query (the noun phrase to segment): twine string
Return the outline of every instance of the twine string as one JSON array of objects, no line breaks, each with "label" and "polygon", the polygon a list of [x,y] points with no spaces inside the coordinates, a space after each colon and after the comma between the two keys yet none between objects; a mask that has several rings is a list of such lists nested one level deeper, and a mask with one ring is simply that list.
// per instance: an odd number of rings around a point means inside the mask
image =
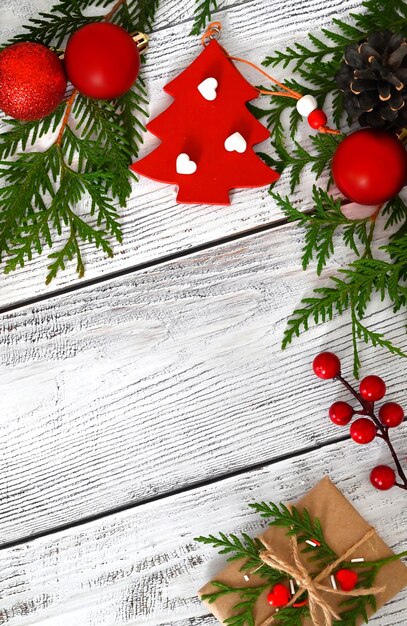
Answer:
[{"label": "twine string", "polygon": [[[332,626],[332,619],[339,620],[340,617],[329,604],[322,594],[327,593],[339,596],[355,597],[369,595],[375,595],[383,591],[385,587],[372,587],[368,589],[355,589],[351,591],[344,591],[325,585],[321,581],[329,577],[341,562],[346,562],[355,551],[375,534],[375,530],[371,527],[362,538],[350,547],[347,551],[326,567],[313,579],[301,559],[296,538],[291,537],[291,552],[294,563],[290,563],[283,559],[274,555],[272,549],[262,540],[266,549],[260,553],[260,558],[266,565],[283,572],[296,581],[298,589],[286,606],[291,607],[304,592],[308,592],[310,615],[312,622],[318,626]],[[277,616],[273,615],[262,622],[261,626],[268,626],[275,621]],[[319,620],[321,613],[323,621]]]},{"label": "twine string", "polygon": [[[269,74],[261,68],[248,60],[238,57],[231,56],[224,48],[222,48],[229,60],[245,64],[260,73],[271,82],[279,87],[281,91],[266,90],[255,87],[260,95],[267,95],[281,97],[288,97],[298,101],[304,96],[292,89]],[[211,22],[208,26],[201,38],[202,45],[205,47],[211,40],[215,39],[217,40],[220,36],[222,25],[220,22]],[[318,130],[319,132],[328,134],[339,135],[340,131],[331,128],[327,126],[321,126]]]}]

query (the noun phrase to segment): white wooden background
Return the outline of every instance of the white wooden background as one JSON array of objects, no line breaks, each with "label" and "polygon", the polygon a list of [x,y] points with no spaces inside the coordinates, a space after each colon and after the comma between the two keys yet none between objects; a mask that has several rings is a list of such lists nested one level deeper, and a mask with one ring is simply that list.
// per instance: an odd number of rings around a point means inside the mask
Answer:
[{"label": "white wooden background", "polygon": [[[309,369],[313,356],[321,349],[333,349],[341,356],[346,370],[351,370],[351,349],[347,316],[307,333],[283,354],[279,349],[288,314],[316,281],[314,268],[303,274],[300,260],[301,232],[286,224],[266,189],[235,192],[232,207],[176,206],[172,188],[144,180],[138,184],[123,214],[124,244],[115,246],[116,256],[111,260],[88,248],[86,281],[78,282],[71,266],[49,287],[44,287],[45,258],[36,258],[20,272],[0,278],[0,398],[0,625],[83,626],[150,625],[211,626],[215,623],[196,597],[196,591],[224,562],[213,550],[194,543],[193,536],[219,531],[259,531],[259,522],[245,505],[254,499],[294,500],[327,473],[396,550],[407,549],[405,496],[396,490],[380,495],[369,486],[367,476],[373,465],[389,456],[380,444],[359,448],[325,418],[330,402],[342,396],[337,386],[317,381]],[[229,51],[258,63],[275,48],[299,39],[360,7],[359,0],[224,0],[215,16],[225,24],[222,42]],[[194,0],[162,0],[145,70],[153,116],[171,101],[161,88],[199,53],[198,38],[190,37]],[[378,373],[386,379],[392,398],[405,403],[406,364],[370,347],[363,352],[364,373]],[[2,0],[0,7],[0,38],[5,41],[31,16],[53,4],[48,0]],[[369,325],[384,331],[407,351],[404,314],[393,315],[387,303],[376,302],[369,312]],[[407,593],[402,593],[371,621],[377,626],[400,626],[407,623]],[[297,199],[307,207],[312,177],[307,173]],[[348,254],[339,241],[332,270],[345,262]],[[405,425],[399,430],[396,444],[405,458]],[[150,150],[154,140],[147,138],[143,152]],[[288,191],[284,175],[279,189]]]}]

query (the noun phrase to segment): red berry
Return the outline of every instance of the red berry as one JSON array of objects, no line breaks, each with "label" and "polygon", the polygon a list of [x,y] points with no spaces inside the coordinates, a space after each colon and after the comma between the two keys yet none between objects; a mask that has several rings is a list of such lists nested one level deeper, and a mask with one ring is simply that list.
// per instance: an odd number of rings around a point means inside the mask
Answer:
[{"label": "red berry", "polygon": [[336,573],[335,577],[342,591],[348,592],[354,589],[358,581],[358,576],[355,571],[343,568]]},{"label": "red berry", "polygon": [[341,142],[336,150],[332,163],[332,169],[333,177],[337,186],[344,196],[359,204],[366,205],[376,205],[384,203],[396,195],[407,182],[407,152],[402,142],[397,139],[396,135],[382,130],[374,129],[361,129],[349,135]]},{"label": "red berry", "polygon": [[138,76],[140,65],[140,54],[136,44],[129,33],[119,26],[114,24],[103,22],[97,22],[82,27],[73,34],[68,41],[64,57],[67,74],[73,85],[83,94],[91,98],[100,99],[110,99],[119,97],[130,89]]},{"label": "red berry", "polygon": [[386,392],[386,386],[384,382],[380,377],[371,375],[364,378],[361,382],[359,387],[361,396],[366,400],[373,402],[380,400],[383,398]]},{"label": "red berry", "polygon": [[342,401],[338,401],[331,406],[329,410],[329,416],[332,422],[338,425],[343,426],[347,425],[351,420],[354,414],[354,410],[352,406],[347,403]]},{"label": "red berry", "polygon": [[383,405],[380,409],[379,414],[380,421],[385,425],[389,427],[397,427],[403,422],[404,418],[404,412],[402,407],[398,404],[394,402],[388,402]]},{"label": "red berry", "polygon": [[395,485],[396,480],[396,476],[394,471],[391,467],[384,465],[379,465],[373,469],[370,475],[370,480],[372,484],[376,489],[381,490],[387,490],[391,488]]},{"label": "red berry", "polygon": [[331,379],[335,377],[340,373],[341,369],[340,361],[338,357],[334,354],[330,352],[323,352],[316,356],[313,362],[313,368],[314,372],[319,378],[324,379]]},{"label": "red berry", "polygon": [[320,109],[315,109],[315,110],[311,112],[308,116],[308,122],[310,127],[314,129],[318,130],[323,127],[327,124],[327,117],[325,113]]},{"label": "red berry", "polygon": [[350,434],[352,438],[356,443],[361,444],[366,444],[371,442],[375,437],[377,432],[376,427],[373,422],[369,419],[365,418],[359,418],[351,425],[350,430]]}]

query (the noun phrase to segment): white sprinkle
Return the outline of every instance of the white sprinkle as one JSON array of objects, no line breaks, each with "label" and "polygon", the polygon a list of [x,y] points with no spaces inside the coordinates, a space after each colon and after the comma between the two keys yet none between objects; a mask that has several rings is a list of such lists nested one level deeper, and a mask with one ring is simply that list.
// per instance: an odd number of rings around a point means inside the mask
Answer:
[{"label": "white sprinkle", "polygon": [[276,613],[280,611],[279,610],[281,609],[277,608],[275,610]]},{"label": "white sprinkle", "polygon": [[351,559],[352,564],[353,563],[358,563],[363,562],[366,560],[362,557],[358,558]]},{"label": "white sprinkle", "polygon": [[295,594],[295,590],[294,581],[291,579],[289,580],[290,588],[291,595],[294,595]]},{"label": "white sprinkle", "polygon": [[334,590],[337,590],[337,585],[334,575],[332,575],[330,576],[331,584]]},{"label": "white sprinkle", "polygon": [[311,540],[306,540],[306,543],[313,547],[317,547],[317,544]]},{"label": "white sprinkle", "polygon": [[243,576],[245,581],[249,581],[250,580],[250,576],[247,574],[246,574]]}]

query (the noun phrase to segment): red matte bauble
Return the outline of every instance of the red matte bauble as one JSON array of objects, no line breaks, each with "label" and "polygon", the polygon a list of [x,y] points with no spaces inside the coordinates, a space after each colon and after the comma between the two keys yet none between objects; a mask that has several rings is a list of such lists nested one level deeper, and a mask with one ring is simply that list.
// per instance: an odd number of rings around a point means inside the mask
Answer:
[{"label": "red matte bauble", "polygon": [[394,471],[391,467],[384,465],[377,466],[371,471],[370,478],[371,483],[376,489],[384,491],[390,489],[395,485],[396,481],[396,475]]},{"label": "red matte bauble", "polygon": [[407,153],[403,145],[396,136],[385,131],[374,129],[361,129],[348,136],[339,144],[332,161],[332,172],[335,183],[344,196],[357,203],[364,205],[382,204],[397,195],[407,182]]},{"label": "red matte bauble", "polygon": [[42,44],[30,42],[21,42],[6,47],[0,53],[0,109],[7,115],[13,118],[24,121],[31,121],[43,118],[53,112],[63,100],[65,94],[67,82],[63,64],[56,54]]},{"label": "red matte bauble", "polygon": [[129,34],[123,28],[110,23],[100,22],[87,25],[75,32],[69,39],[65,53],[65,64],[68,78],[79,92],[93,99],[113,99],[121,96],[131,88],[139,73],[140,65],[140,55],[137,45]]}]

